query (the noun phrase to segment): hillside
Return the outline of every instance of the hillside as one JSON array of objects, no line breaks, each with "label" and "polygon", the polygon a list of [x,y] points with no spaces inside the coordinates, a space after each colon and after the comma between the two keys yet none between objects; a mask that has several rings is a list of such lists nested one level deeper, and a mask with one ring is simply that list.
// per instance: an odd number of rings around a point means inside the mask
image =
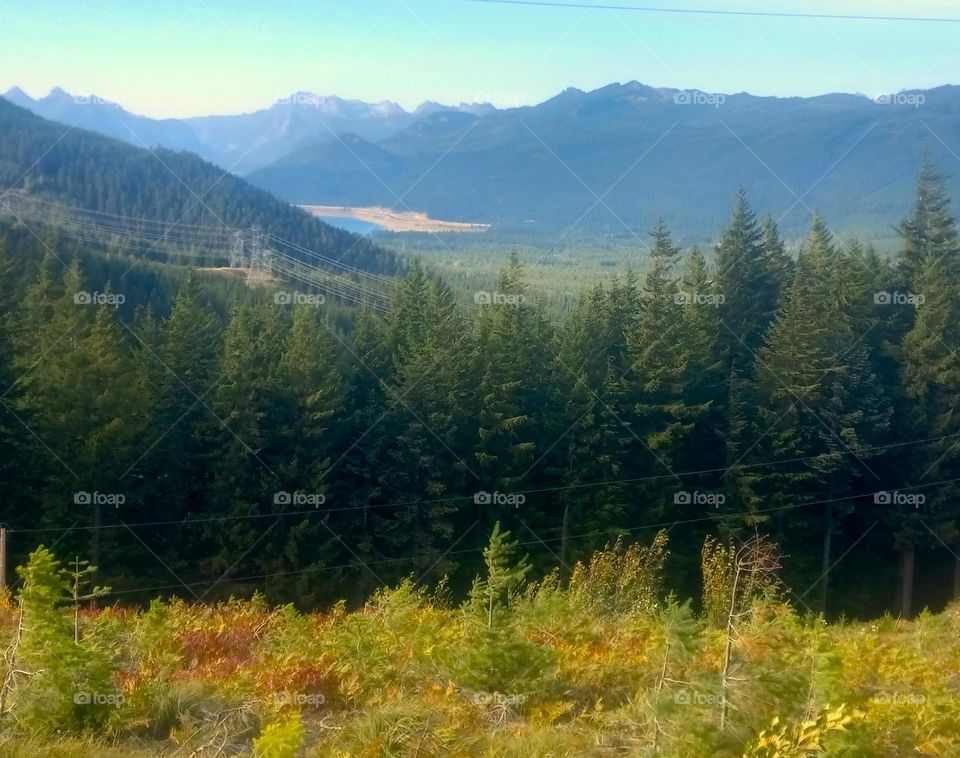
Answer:
[{"label": "hillside", "polygon": [[392,273],[398,268],[395,256],[362,238],[330,226],[190,153],[160,148],[150,151],[76,128],[68,129],[0,99],[0,183],[4,188],[95,212],[147,219],[172,225],[191,225],[209,230],[247,229],[257,224],[266,232],[313,251],[319,252],[368,271]]},{"label": "hillside", "polygon": [[[443,592],[407,582],[377,592],[362,609],[301,613],[290,606],[269,608],[261,598],[218,604],[155,601],[147,610],[119,606],[72,615],[52,606],[58,597],[70,606],[67,583],[46,549],[35,552],[26,573],[34,585],[21,594],[27,631],[15,638],[20,603],[0,599],[0,636],[20,657],[6,703],[11,726],[0,738],[0,751],[9,758],[136,758],[165,755],[325,758],[332,756],[597,758],[614,755],[678,758],[954,757],[960,750],[960,700],[955,692],[960,653],[960,607],[909,622],[886,618],[872,623],[824,625],[819,618],[801,616],[777,600],[775,590],[758,597],[731,589],[721,576],[731,557],[704,564],[705,576],[716,580],[706,601],[734,601],[736,633],[724,633],[725,616],[660,597],[658,568],[666,542],[662,533],[648,549],[610,549],[577,566],[569,585],[550,578],[521,587],[486,606],[483,595],[495,580],[489,569],[479,576],[474,599],[452,606]],[[516,567],[517,546],[508,542],[498,555],[502,566]]]},{"label": "hillside", "polygon": [[632,81],[587,92],[570,89],[537,106],[499,111],[480,118],[467,113],[437,113],[374,145],[357,137],[308,147],[248,176],[252,182],[296,203],[363,206],[400,204],[398,208],[422,211],[439,218],[490,223],[502,229],[535,227],[555,236],[579,220],[578,231],[642,236],[662,214],[686,241],[705,241],[723,223],[731,194],[742,185],[761,207],[769,208],[789,235],[799,234],[809,222],[811,208],[828,211],[835,229],[846,232],[884,232],[908,210],[918,159],[925,150],[945,166],[953,166],[952,143],[960,127],[960,87],[949,87],[894,96],[889,104],[858,95],[836,94],[810,98],[771,98],[740,94],[723,96],[648,87]]}]

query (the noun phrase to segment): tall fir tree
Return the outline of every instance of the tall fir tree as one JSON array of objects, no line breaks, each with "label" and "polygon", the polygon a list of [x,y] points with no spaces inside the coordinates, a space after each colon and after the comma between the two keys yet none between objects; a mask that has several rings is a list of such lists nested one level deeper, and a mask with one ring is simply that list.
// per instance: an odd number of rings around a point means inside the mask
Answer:
[{"label": "tall fir tree", "polygon": [[950,201],[944,177],[929,159],[924,159],[921,165],[912,216],[901,223],[899,230],[902,244],[898,260],[898,273],[903,284],[908,287],[916,286],[925,264],[943,258],[942,265],[951,276],[956,276],[960,267],[960,240],[953,215],[950,210]]},{"label": "tall fir tree", "polygon": [[722,235],[716,249],[717,290],[724,298],[725,304],[721,324],[721,348],[727,375],[734,370],[747,375],[753,364],[756,352],[762,344],[765,331],[773,316],[770,294],[776,292],[772,273],[768,266],[768,257],[763,245],[764,237],[755,215],[749,207],[745,191],[741,189],[737,194],[731,220]]},{"label": "tall fir tree", "polygon": [[[802,252],[786,302],[759,354],[756,371],[764,400],[761,416],[765,425],[769,423],[764,450],[790,460],[766,475],[764,487],[777,503],[796,504],[805,501],[821,503],[822,535],[819,566],[810,572],[819,577],[821,609],[826,609],[834,538],[853,506],[850,497],[863,487],[877,489],[882,482],[867,462],[887,429],[890,415],[889,403],[871,367],[867,349],[852,327],[853,316],[845,306],[842,271],[848,265],[823,222],[815,216],[806,249]],[[808,524],[806,513],[786,510],[784,519],[794,524]]]},{"label": "tall fir tree", "polygon": [[672,508],[675,492],[683,486],[676,472],[685,439],[693,427],[697,410],[685,405],[683,381],[691,355],[684,350],[682,304],[675,269],[680,250],[674,244],[663,220],[651,231],[650,266],[644,281],[642,306],[633,331],[628,339],[630,367],[626,377],[633,407],[629,421],[634,441],[630,453],[645,463],[641,475],[649,480],[639,487],[640,512],[632,514],[635,518],[657,518]]}]

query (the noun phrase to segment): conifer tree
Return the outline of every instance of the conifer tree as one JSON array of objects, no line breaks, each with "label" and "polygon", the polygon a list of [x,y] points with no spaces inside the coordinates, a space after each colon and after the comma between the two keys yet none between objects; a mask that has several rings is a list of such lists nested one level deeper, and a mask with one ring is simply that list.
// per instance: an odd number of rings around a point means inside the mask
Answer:
[{"label": "conifer tree", "polygon": [[[852,329],[852,316],[845,306],[842,271],[846,263],[822,221],[815,216],[806,250],[801,254],[786,301],[759,354],[756,371],[765,400],[761,416],[769,426],[776,452],[794,461],[767,475],[767,487],[776,483],[775,498],[795,501],[805,499],[822,501],[823,533],[820,568],[821,606],[826,604],[833,535],[851,509],[849,498],[863,477],[867,477],[866,487],[881,484],[865,460],[887,429],[890,414],[888,401],[872,369],[865,346]],[[802,523],[800,514],[792,521]]]},{"label": "conifer tree", "polygon": [[[386,499],[397,507],[378,511],[379,531],[386,553],[418,556],[402,569],[420,574],[429,569],[445,574],[456,566],[443,556],[444,548],[455,536],[455,526],[466,528],[477,521],[472,499],[456,500],[478,489],[468,468],[473,441],[470,431],[458,420],[476,415],[471,390],[473,383],[466,357],[471,351],[471,336],[456,310],[456,305],[448,286],[433,277],[426,284],[423,307],[423,321],[417,333],[411,333],[404,349],[395,356],[396,374],[387,396],[390,407],[381,425],[391,440],[387,467],[381,478]],[[467,505],[464,519],[456,519],[458,503]],[[398,312],[390,320],[405,317]]]},{"label": "conifer tree", "polygon": [[[901,560],[900,612],[907,617],[912,611],[912,579],[916,548],[929,542],[931,529],[947,544],[957,544],[960,513],[956,507],[957,488],[954,480],[960,467],[960,413],[960,362],[956,359],[960,346],[960,294],[957,290],[957,279],[950,274],[948,262],[943,258],[926,258],[921,265],[915,284],[925,300],[918,308],[913,326],[903,339],[900,350],[905,419],[904,425],[913,439],[932,440],[922,445],[912,445],[901,459],[907,463],[905,484],[913,498],[900,504],[892,503],[886,516],[893,529]],[[960,592],[960,582],[955,582],[955,592]],[[923,502],[916,501],[916,495],[922,496]]]},{"label": "conifer tree", "polygon": [[17,596],[22,615],[19,641],[15,651],[18,671],[8,673],[14,680],[4,682],[3,697],[7,697],[8,683],[12,684],[8,702],[0,703],[0,711],[13,713],[21,727],[37,732],[53,729],[65,730],[101,726],[107,718],[108,698],[113,692],[109,662],[103,653],[85,640],[77,640],[75,630],[63,614],[63,609],[71,596],[69,582],[58,562],[48,548],[41,546],[30,555],[29,563],[17,569],[24,583]]},{"label": "conifer tree", "polygon": [[[288,460],[284,412],[286,405],[278,377],[286,326],[283,307],[262,301],[235,306],[225,332],[216,388],[209,402],[213,420],[208,432],[210,448],[215,452],[215,461],[210,469],[214,478],[208,493],[234,515],[244,516],[275,511],[278,494],[288,491],[281,475]],[[235,556],[246,554],[259,539],[264,547],[262,555],[276,554],[269,548],[282,543],[282,535],[289,522],[275,528],[269,536],[275,541],[264,544],[259,526],[248,520],[238,520],[208,528],[210,572],[221,573],[235,565]],[[246,573],[260,573],[264,567],[256,564]]]},{"label": "conifer tree", "polygon": [[[897,479],[892,486],[911,487],[901,504],[891,503],[881,513],[890,525],[900,557],[897,609],[902,615],[911,615],[915,556],[917,549],[932,541],[931,530],[938,535],[938,543],[957,544],[956,485],[949,483],[958,470],[956,436],[960,431],[954,419],[958,392],[958,371],[956,352],[960,347],[957,325],[960,312],[957,289],[960,278],[960,240],[943,178],[928,159],[921,166],[913,215],[899,226],[902,245],[897,264],[899,284],[913,301],[887,307],[893,313],[888,331],[897,340],[891,352],[899,365],[899,394],[897,398],[897,434],[906,441],[933,440],[928,443],[909,445],[897,459]],[[955,567],[954,593],[960,597],[960,560]],[[946,483],[928,488],[923,485],[941,481]],[[916,496],[925,499],[921,506]]]},{"label": "conifer tree", "polygon": [[943,267],[952,277],[960,271],[960,242],[954,218],[949,207],[950,202],[944,178],[928,158],[921,163],[913,215],[902,222],[899,228],[902,245],[898,261],[899,276],[903,284],[908,287],[916,286],[924,264],[941,258]]},{"label": "conifer tree", "polygon": [[764,333],[773,315],[769,295],[771,291],[775,292],[772,275],[767,265],[767,253],[764,248],[762,231],[753,212],[749,207],[745,192],[742,188],[737,194],[732,217],[718,244],[716,253],[717,291],[725,298],[721,326],[721,347],[727,373],[735,369],[747,375],[753,364],[756,350],[761,346]]},{"label": "conifer tree", "polygon": [[793,267],[793,262],[786,250],[785,244],[780,233],[777,223],[772,216],[766,215],[763,224],[762,248],[764,265],[774,286],[770,293],[758,293],[762,297],[767,297],[767,308],[771,319],[775,312],[780,291],[790,280]]},{"label": "conifer tree", "polygon": [[[157,350],[154,340],[138,342],[136,354],[140,374],[152,376],[153,413],[151,428],[142,457],[124,479],[138,486],[144,520],[168,521],[196,517],[207,509],[208,501],[209,474],[214,453],[210,444],[211,432],[217,423],[210,410],[217,381],[216,371],[222,347],[221,323],[209,304],[207,293],[196,271],[191,271],[181,283],[169,316],[162,325],[162,349]],[[196,564],[193,551],[200,534],[196,529],[184,528],[179,531],[161,530],[150,544],[175,571]]]},{"label": "conifer tree", "polygon": [[673,243],[662,219],[651,233],[651,264],[643,285],[644,300],[634,329],[628,338],[630,369],[626,377],[634,406],[629,421],[635,442],[630,453],[639,457],[645,464],[644,475],[664,477],[652,480],[641,488],[642,498],[650,509],[645,515],[654,517],[663,512],[670,492],[677,490],[680,483],[673,475],[683,441],[692,428],[696,410],[685,406],[683,381],[690,355],[683,350],[683,320],[677,280],[674,269],[679,250]]},{"label": "conifer tree", "polygon": [[726,384],[719,344],[721,311],[724,305],[715,291],[703,252],[698,248],[693,248],[683,271],[680,288],[691,300],[681,311],[683,351],[686,362],[686,372],[683,378],[683,402],[697,417],[696,427],[685,445],[684,467],[690,470],[714,468],[723,461],[723,413],[726,400]]},{"label": "conifer tree", "polygon": [[553,657],[549,651],[528,641],[516,630],[513,615],[513,604],[531,568],[526,556],[518,557],[518,543],[496,522],[484,552],[485,578],[475,578],[465,609],[474,626],[475,634],[473,644],[450,664],[454,680],[466,687],[526,697],[535,691],[535,683],[543,676]]},{"label": "conifer tree", "polygon": [[479,430],[474,457],[486,490],[501,488],[508,491],[519,483],[519,478],[536,459],[538,407],[545,395],[542,389],[547,374],[548,354],[536,335],[538,314],[526,300],[527,292],[518,255],[514,252],[501,272],[496,291],[502,302],[485,306],[477,321],[477,371],[479,375]]},{"label": "conifer tree", "polygon": [[[604,484],[623,478],[626,462],[625,452],[633,442],[626,419],[630,416],[624,361],[626,357],[619,346],[626,343],[616,319],[627,320],[627,314],[609,315],[617,305],[616,281],[609,292],[598,284],[579,304],[576,311],[564,322],[558,341],[552,376],[553,406],[557,409],[550,436],[561,441],[551,451],[550,472],[568,486],[557,494],[558,504],[562,510],[559,557],[561,568],[566,571],[574,562],[569,537],[570,533],[588,533],[622,524],[626,505],[623,487]],[[602,539],[578,544],[577,558],[582,558],[601,545]]]},{"label": "conifer tree", "polygon": [[20,393],[14,369],[13,341],[8,336],[15,323],[13,316],[15,310],[22,307],[16,302],[12,287],[14,274],[13,263],[7,255],[5,243],[0,239],[0,486],[7,494],[0,515],[4,522],[9,523],[14,514],[13,506],[15,502],[18,510],[29,504],[33,496],[30,473],[32,467],[27,465],[30,455],[29,433],[22,427],[25,422],[16,410]]},{"label": "conifer tree", "polygon": [[[325,504],[347,503],[350,492],[336,487],[336,474],[332,467],[337,456],[345,415],[343,408],[345,390],[337,342],[314,308],[303,306],[294,311],[292,325],[283,341],[277,380],[281,403],[276,424],[277,464],[274,469],[283,482],[277,488],[288,493],[300,490],[325,497]],[[330,535],[312,514],[277,528],[269,538],[275,549],[270,553],[275,557],[268,563],[279,573],[313,565],[320,567],[315,547],[329,540]],[[316,576],[307,571],[284,583],[291,597],[316,601],[328,599],[318,592]],[[303,506],[290,505],[293,510],[304,510]],[[274,503],[274,510],[283,510],[282,506]]]},{"label": "conifer tree", "polygon": [[[140,455],[143,434],[148,425],[137,383],[130,378],[135,374],[129,343],[110,305],[102,305],[97,310],[90,333],[78,349],[85,361],[76,393],[71,400],[71,407],[66,418],[71,427],[84,430],[83,443],[77,461],[78,469],[85,472],[84,489],[123,496],[133,507],[137,507],[125,490],[123,475]],[[94,565],[102,566],[101,549],[103,515],[101,505],[94,500],[92,507],[91,558]]]}]

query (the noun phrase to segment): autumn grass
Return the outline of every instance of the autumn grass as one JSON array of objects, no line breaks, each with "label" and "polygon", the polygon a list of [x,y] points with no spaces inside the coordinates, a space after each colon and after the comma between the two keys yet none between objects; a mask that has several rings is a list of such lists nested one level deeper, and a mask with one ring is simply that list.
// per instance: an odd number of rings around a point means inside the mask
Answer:
[{"label": "autumn grass", "polygon": [[[109,665],[116,705],[103,711],[99,720],[64,721],[28,731],[17,718],[35,696],[73,698],[73,692],[44,692],[42,671],[33,671],[30,688],[21,677],[9,694],[0,758],[138,758],[142,756],[260,756],[264,758],[318,758],[329,756],[665,756],[669,758],[844,756],[960,756],[960,698],[955,694],[960,663],[960,605],[907,622],[887,617],[874,622],[825,625],[820,618],[802,616],[774,594],[753,599],[736,627],[728,698],[730,721],[720,729],[721,674],[727,630],[664,594],[658,582],[666,541],[648,546],[612,547],[562,581],[557,575],[520,584],[488,613],[493,579],[481,580],[466,603],[450,603],[445,591],[405,583],[376,593],[363,608],[351,611],[341,605],[313,614],[267,604],[262,597],[213,605],[155,601],[149,609],[107,608],[82,614],[82,637],[97,667]],[[19,614],[16,600],[5,598],[0,614],[5,636],[12,639]]]}]

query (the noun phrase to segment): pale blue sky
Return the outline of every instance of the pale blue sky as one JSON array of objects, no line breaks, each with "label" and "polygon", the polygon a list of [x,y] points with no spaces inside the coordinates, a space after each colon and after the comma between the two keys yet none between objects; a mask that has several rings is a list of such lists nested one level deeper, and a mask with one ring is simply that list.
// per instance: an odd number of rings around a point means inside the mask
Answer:
[{"label": "pale blue sky", "polygon": [[[637,80],[650,85],[767,95],[809,95],[835,91],[861,92],[872,96],[907,88],[926,88],[960,79],[960,24],[706,16],[595,9],[496,5],[457,0],[87,0],[0,0],[0,91],[17,84],[35,97],[58,85],[76,94],[94,93],[119,102],[132,111],[158,117],[244,112],[258,109],[291,92],[301,90],[373,101],[390,99],[410,108],[428,99],[446,103],[488,100],[500,105],[536,104],[570,85],[588,90],[615,81]],[[774,0],[648,0],[661,7],[960,17],[960,3],[926,1]]]}]

